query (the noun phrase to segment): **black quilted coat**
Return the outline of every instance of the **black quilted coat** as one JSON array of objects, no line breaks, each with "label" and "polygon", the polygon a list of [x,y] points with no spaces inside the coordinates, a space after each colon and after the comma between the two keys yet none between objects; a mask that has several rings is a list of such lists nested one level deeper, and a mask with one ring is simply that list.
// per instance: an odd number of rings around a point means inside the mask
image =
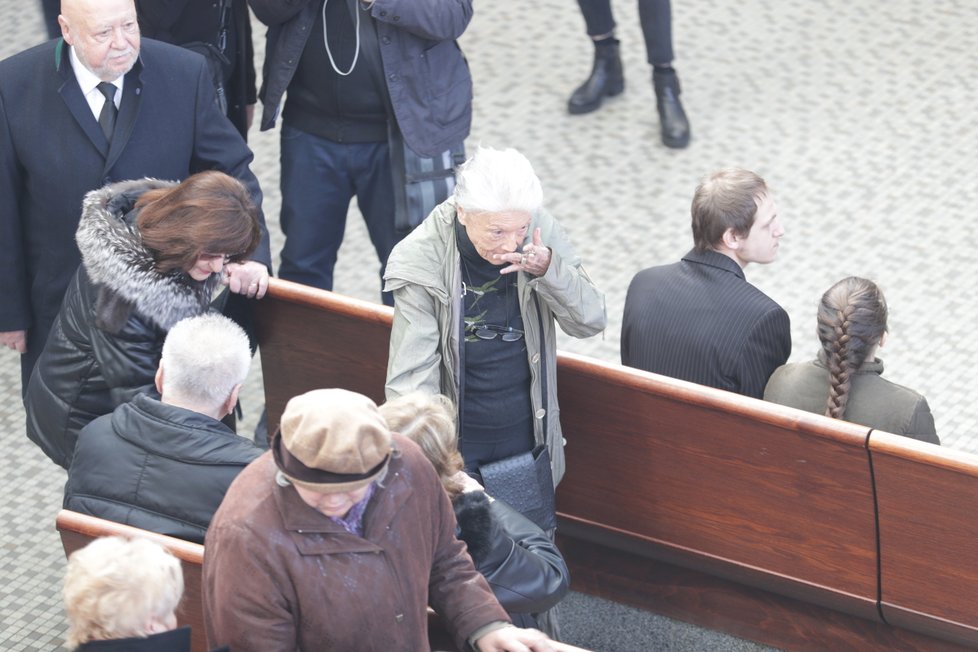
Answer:
[{"label": "black quilted coat", "polygon": [[484,492],[478,491],[460,494],[452,500],[458,524],[458,538],[465,542],[476,568],[487,580],[496,597],[512,618],[514,624],[521,627],[538,627],[534,615],[547,610],[556,605],[569,591],[569,576],[565,561],[553,542],[538,526],[502,501],[490,501]]},{"label": "black quilted coat", "polygon": [[221,280],[217,274],[201,283],[182,272],[160,274],[149,251],[141,245],[133,210],[136,199],[148,189],[173,185],[169,182],[145,179],[112,184],[86,195],[76,238],[83,262],[67,290],[62,306],[28,385],[25,401],[28,436],[56,463],[67,469],[70,465],[77,436],[83,426],[141,392],[152,388],[165,334],[179,320],[207,312],[213,292]]}]

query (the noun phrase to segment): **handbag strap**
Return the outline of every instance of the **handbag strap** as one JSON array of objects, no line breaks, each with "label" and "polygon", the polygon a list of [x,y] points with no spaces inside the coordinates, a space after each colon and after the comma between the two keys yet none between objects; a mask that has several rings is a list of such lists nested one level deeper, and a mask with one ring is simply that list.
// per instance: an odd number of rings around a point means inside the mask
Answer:
[{"label": "handbag strap", "polygon": [[545,347],[545,332],[541,309],[537,293],[531,290],[537,312],[537,316],[539,328],[539,348],[541,372],[541,382],[542,398],[541,403],[544,407],[543,427],[544,437],[544,441],[546,441],[548,431],[548,422],[550,415],[548,396],[548,387],[547,358]]},{"label": "handbag strap", "polygon": [[216,45],[222,54],[227,52],[228,38],[228,28],[231,10],[231,0],[218,0],[218,5],[220,13],[220,18],[218,34]]},{"label": "handbag strap", "polygon": [[[464,283],[462,293],[459,299],[459,307],[460,305],[458,324],[459,331],[458,348],[459,369],[458,390],[458,403],[457,407],[458,413],[459,433],[460,439],[462,434],[462,427],[464,423],[464,403],[465,381],[465,304],[464,297],[466,292]],[[453,223],[453,230],[456,240],[456,247],[459,252],[459,256],[461,256],[461,250],[459,249],[457,228]],[[462,268],[459,267],[456,271],[460,276]]]}]

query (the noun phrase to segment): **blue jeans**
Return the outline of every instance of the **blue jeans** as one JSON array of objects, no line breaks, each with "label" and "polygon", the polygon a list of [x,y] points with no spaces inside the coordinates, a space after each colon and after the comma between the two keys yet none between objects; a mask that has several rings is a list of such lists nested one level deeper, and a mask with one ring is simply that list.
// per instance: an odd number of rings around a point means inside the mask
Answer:
[{"label": "blue jeans", "polygon": [[[350,200],[355,196],[380,263],[381,282],[388,257],[397,241],[394,223],[395,205],[388,143],[339,143],[284,125],[281,132],[281,227],[286,238],[281,255],[280,278],[328,290],[333,289],[333,271],[344,235]],[[394,305],[391,293],[381,293],[385,304]]]}]

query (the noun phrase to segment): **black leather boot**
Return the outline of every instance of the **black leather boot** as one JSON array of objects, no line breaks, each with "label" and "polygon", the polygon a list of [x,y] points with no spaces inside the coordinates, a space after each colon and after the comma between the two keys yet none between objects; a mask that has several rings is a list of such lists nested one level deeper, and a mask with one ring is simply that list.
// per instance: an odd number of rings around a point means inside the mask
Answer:
[{"label": "black leather boot", "polygon": [[610,38],[595,43],[595,56],[592,71],[588,79],[574,91],[568,102],[568,109],[571,114],[582,114],[592,112],[600,107],[604,97],[618,95],[624,91],[624,82],[622,65],[619,53],[619,40]]},{"label": "black leather boot", "polygon": [[653,67],[653,83],[657,101],[657,109],[660,121],[661,137],[665,146],[672,148],[685,148],[690,142],[690,125],[679,98],[681,90],[676,72],[671,68]]}]

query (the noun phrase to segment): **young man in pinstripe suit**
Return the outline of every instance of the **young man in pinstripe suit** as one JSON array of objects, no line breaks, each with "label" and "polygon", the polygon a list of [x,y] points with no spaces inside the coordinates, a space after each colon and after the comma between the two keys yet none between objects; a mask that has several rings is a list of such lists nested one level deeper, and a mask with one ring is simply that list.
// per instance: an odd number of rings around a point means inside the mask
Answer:
[{"label": "young man in pinstripe suit", "polygon": [[791,350],[789,317],[783,308],[746,280],[743,269],[750,263],[768,264],[776,258],[780,239],[785,233],[772,195],[763,179],[749,170],[727,168],[707,176],[696,189],[691,208],[694,248],[677,263],[650,268],[637,273],[629,286],[624,309],[621,343],[622,364],[761,399],[766,382],[774,369],[786,362]]}]

